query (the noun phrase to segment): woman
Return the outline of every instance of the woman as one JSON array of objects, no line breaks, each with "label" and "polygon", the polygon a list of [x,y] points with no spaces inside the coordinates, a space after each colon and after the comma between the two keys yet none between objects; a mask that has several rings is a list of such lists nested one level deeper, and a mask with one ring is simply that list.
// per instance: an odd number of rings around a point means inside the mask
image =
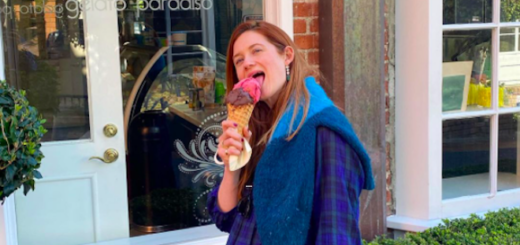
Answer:
[{"label": "woman", "polygon": [[[238,26],[231,36],[227,56],[227,92],[240,80],[255,74],[262,73],[257,79],[263,79],[261,100],[255,107],[248,129],[244,129],[243,137],[236,130],[237,125],[228,119],[222,123],[223,133],[220,137],[217,154],[226,165],[222,182],[212,191],[208,200],[209,213],[219,229],[230,233],[227,244],[361,244],[358,222],[359,214],[359,196],[362,189],[374,189],[374,184],[369,158],[344,115],[337,109],[311,75],[313,73],[292,40],[279,28],[266,22],[246,22]],[[243,140],[248,140],[253,148],[253,154],[248,164],[243,168],[233,172],[228,169],[229,156],[241,154]]]}]

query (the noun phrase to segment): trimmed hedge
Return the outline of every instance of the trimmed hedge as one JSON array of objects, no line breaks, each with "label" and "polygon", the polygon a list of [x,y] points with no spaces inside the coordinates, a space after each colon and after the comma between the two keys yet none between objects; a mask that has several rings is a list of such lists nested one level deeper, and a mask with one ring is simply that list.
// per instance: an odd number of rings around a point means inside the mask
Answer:
[{"label": "trimmed hedge", "polygon": [[485,215],[485,219],[473,214],[469,218],[463,219],[443,220],[443,224],[418,233],[407,233],[404,238],[394,240],[386,237],[378,237],[370,243],[364,241],[363,244],[368,245],[420,245],[424,244],[435,245],[459,245],[473,244],[477,245],[486,244],[500,245],[505,244],[520,244],[520,207],[513,209],[502,209],[496,212],[490,212]]}]

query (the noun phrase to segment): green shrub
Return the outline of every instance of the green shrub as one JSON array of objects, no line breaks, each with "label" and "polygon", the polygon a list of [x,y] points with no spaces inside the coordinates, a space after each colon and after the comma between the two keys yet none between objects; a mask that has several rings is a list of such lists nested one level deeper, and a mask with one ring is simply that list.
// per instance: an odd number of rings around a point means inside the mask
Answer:
[{"label": "green shrub", "polygon": [[370,243],[364,241],[364,245],[421,245],[425,244],[432,245],[467,245],[471,244],[478,245],[482,244],[503,245],[520,244],[520,208],[513,209],[502,209],[496,212],[488,212],[483,219],[473,213],[469,218],[463,219],[443,220],[443,224],[437,226],[418,233],[407,233],[404,238],[394,240],[384,237],[378,237]]},{"label": "green shrub", "polygon": [[11,87],[4,81],[0,81],[0,200],[3,200],[23,185],[25,195],[30,189],[34,190],[35,178],[41,178],[42,176],[37,170],[40,166],[43,155],[40,149],[41,145],[40,141],[42,137],[47,131],[42,125],[45,121],[34,107],[30,106],[25,96],[25,91],[18,91]]}]

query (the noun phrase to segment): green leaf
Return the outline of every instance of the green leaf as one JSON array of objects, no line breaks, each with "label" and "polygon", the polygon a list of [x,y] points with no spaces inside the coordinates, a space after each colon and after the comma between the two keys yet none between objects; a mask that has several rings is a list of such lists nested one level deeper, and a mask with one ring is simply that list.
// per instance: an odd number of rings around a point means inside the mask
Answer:
[{"label": "green leaf", "polygon": [[6,170],[6,180],[8,181],[12,181],[17,169],[17,167],[13,164],[12,164],[8,166]]},{"label": "green leaf", "polygon": [[10,195],[13,191],[14,193],[15,187],[15,186],[13,182],[11,182],[4,187],[4,192],[6,196]]},{"label": "green leaf", "polygon": [[23,185],[23,189],[24,189],[23,191],[24,195],[28,195],[27,194],[31,189],[31,187],[29,183],[25,182]]},{"label": "green leaf", "polygon": [[12,99],[5,97],[0,97],[0,105],[4,106],[8,106],[13,104],[14,102],[13,103]]},{"label": "green leaf", "polygon": [[35,188],[35,181],[32,179],[27,181],[31,187],[33,191]]},{"label": "green leaf", "polygon": [[22,108],[22,105],[16,104],[15,107],[15,113],[20,112],[18,111],[22,110],[23,106]]},{"label": "green leaf", "polygon": [[38,164],[34,157],[30,157],[26,160],[28,160],[28,164],[31,166],[36,166]]},{"label": "green leaf", "polygon": [[33,176],[37,179],[41,179],[42,177],[41,173],[39,171],[35,170],[33,170]]}]

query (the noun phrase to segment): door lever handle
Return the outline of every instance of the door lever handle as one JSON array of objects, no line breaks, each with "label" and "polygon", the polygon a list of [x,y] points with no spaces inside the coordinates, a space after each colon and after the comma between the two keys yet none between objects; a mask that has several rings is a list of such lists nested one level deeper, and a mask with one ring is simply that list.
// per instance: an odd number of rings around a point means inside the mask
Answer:
[{"label": "door lever handle", "polygon": [[114,162],[118,159],[119,155],[118,151],[112,148],[108,148],[104,153],[104,154],[103,158],[96,156],[94,156],[88,159],[91,160],[96,159],[104,162],[105,163],[110,163]]}]

